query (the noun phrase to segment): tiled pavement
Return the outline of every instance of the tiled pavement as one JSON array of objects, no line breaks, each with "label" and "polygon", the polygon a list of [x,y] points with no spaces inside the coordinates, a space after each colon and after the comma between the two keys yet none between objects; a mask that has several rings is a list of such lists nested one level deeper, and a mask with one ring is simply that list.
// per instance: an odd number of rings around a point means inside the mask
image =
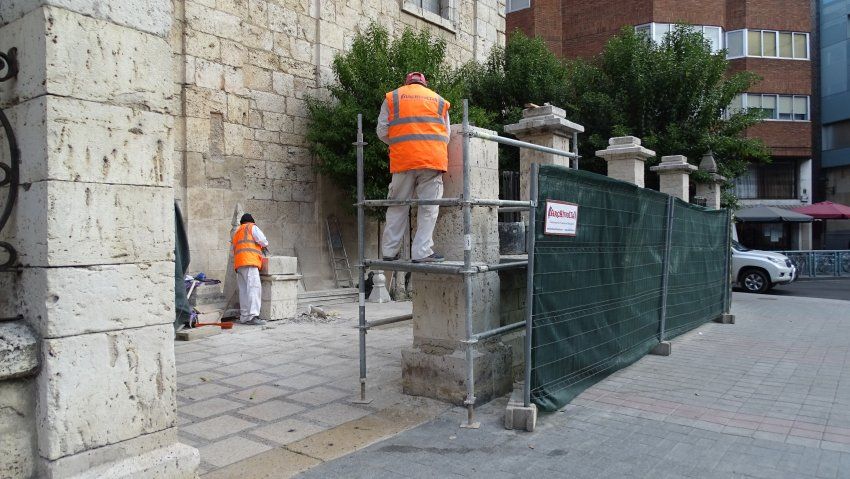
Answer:
[{"label": "tiled pavement", "polygon": [[850,478],[850,302],[802,298],[734,294],[733,312],[737,314],[737,325],[707,324],[674,340],[671,357],[648,356],[590,388],[560,412],[541,416],[536,433],[506,431],[501,427],[504,399],[480,409],[481,430],[458,429],[462,412],[456,409],[430,422],[338,460],[319,465],[300,476],[306,478],[381,478],[532,477],[619,478],[623,477],[766,478]]},{"label": "tiled pavement", "polygon": [[[333,308],[342,313],[338,320],[328,323],[271,323],[265,327],[237,327],[232,331],[196,341],[176,343],[178,382],[178,414],[180,441],[198,448],[201,454],[201,473],[206,473],[375,412],[400,399],[400,349],[413,341],[409,322],[385,327],[370,333],[367,341],[370,395],[375,400],[369,405],[355,405],[350,402],[359,391],[359,371],[355,304]],[[410,313],[410,303],[367,306],[373,318]]]}]

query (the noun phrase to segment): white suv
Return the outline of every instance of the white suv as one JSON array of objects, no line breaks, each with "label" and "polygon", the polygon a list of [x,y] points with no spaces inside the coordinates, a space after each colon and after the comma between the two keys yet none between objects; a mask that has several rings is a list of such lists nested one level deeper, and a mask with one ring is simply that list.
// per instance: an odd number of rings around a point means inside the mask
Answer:
[{"label": "white suv", "polygon": [[796,279],[796,268],[787,256],[780,253],[748,249],[733,239],[732,244],[732,272],[737,284],[747,292],[760,293],[765,293],[777,284],[788,284]]}]

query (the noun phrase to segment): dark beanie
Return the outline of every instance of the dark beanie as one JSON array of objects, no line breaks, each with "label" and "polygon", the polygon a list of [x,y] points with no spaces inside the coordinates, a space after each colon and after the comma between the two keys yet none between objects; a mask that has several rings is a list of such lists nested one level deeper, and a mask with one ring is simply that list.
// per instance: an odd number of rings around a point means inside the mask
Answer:
[{"label": "dark beanie", "polygon": [[247,213],[246,213],[244,214],[243,214],[240,220],[240,224],[251,223],[255,223],[254,219],[251,214]]}]

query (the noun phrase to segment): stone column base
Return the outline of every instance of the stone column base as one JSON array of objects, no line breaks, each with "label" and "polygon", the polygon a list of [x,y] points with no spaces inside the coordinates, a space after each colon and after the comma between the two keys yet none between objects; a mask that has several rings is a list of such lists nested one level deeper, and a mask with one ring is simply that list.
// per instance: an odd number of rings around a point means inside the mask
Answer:
[{"label": "stone column base", "polygon": [[[456,405],[463,405],[467,394],[466,387],[467,368],[464,350],[448,350],[442,347],[430,347],[425,344],[402,350],[402,378],[403,392],[409,395],[429,397],[449,402]],[[513,381],[511,367],[512,352],[510,347],[500,343],[495,343],[484,346],[479,344],[473,358],[476,404],[482,404],[511,391]]]},{"label": "stone column base", "polygon": [[200,461],[199,450],[176,441],[176,427],[159,432],[142,436],[122,442],[64,457],[54,461],[42,461],[39,477],[47,479],[146,479],[150,478],[193,479],[197,478],[197,470]]},{"label": "stone column base", "polygon": [[269,321],[274,321],[295,318],[297,311],[297,284],[301,276],[296,274],[280,275],[265,275],[260,276],[262,288],[260,318]]}]

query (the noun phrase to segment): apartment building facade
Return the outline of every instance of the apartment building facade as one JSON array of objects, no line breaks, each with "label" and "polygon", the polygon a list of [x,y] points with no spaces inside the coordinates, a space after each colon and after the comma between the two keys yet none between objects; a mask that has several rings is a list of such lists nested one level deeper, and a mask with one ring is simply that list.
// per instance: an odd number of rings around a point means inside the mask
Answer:
[{"label": "apartment building facade", "polygon": [[[763,205],[791,208],[810,203],[813,197],[813,173],[817,172],[812,160],[812,3],[808,0],[601,0],[580,2],[573,0],[512,0],[507,3],[507,32],[519,29],[529,35],[542,37],[553,52],[564,58],[591,57],[601,52],[606,42],[624,27],[632,27],[659,42],[675,23],[691,24],[704,34],[716,51],[726,49],[731,72],[752,71],[763,79],[734,101],[730,108],[760,108],[766,119],[747,131],[747,135],[761,138],[769,148],[773,160],[770,164],[754,166],[734,182],[734,189],[743,207]],[[751,246],[764,249],[806,249],[811,247],[811,224],[739,224],[740,237]]]},{"label": "apartment building facade", "polygon": [[[850,86],[847,82],[850,78],[850,0],[818,0],[819,64],[818,100],[820,101],[820,150],[824,195],[826,200],[847,205],[850,204]],[[825,220],[823,244],[825,248],[836,249],[850,249],[850,220]]]}]

